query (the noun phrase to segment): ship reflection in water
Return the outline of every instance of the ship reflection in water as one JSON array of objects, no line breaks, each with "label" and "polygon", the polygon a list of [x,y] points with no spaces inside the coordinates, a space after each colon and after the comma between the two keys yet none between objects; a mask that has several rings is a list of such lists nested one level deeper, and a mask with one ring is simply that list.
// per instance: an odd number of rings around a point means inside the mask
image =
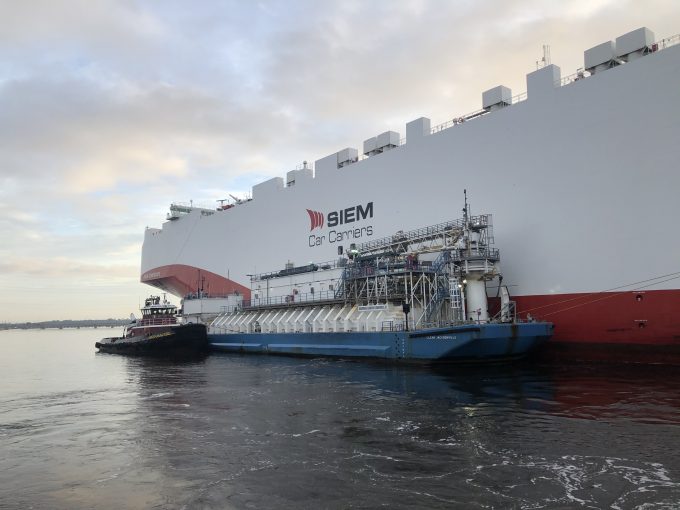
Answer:
[{"label": "ship reflection in water", "polygon": [[[548,508],[571,507],[670,507],[680,500],[680,463],[675,446],[680,443],[680,367],[612,364],[453,366],[435,370],[358,362],[219,354],[182,363],[89,354],[65,374],[59,355],[51,351],[48,364],[25,359],[23,367],[12,369],[0,405],[0,446],[5,454],[0,461],[0,500],[12,507],[61,508],[378,508],[411,508],[502,507]],[[14,368],[25,358],[13,356]],[[10,366],[0,358],[0,370]]]},{"label": "ship reflection in water", "polygon": [[372,509],[379,506],[445,508],[474,501],[487,506],[635,506],[649,501],[668,502],[680,500],[680,462],[671,451],[680,438],[680,386],[677,369],[667,367],[511,365],[442,368],[435,370],[339,361],[286,359],[217,355],[207,360],[198,381],[188,384],[180,368],[169,381],[165,366],[139,360],[128,369],[139,376],[144,414],[154,418],[142,425],[138,433],[145,457],[156,458],[169,488],[182,481],[194,489],[185,504],[217,508],[226,500],[241,509],[251,504],[261,508],[345,508],[351,501]]}]

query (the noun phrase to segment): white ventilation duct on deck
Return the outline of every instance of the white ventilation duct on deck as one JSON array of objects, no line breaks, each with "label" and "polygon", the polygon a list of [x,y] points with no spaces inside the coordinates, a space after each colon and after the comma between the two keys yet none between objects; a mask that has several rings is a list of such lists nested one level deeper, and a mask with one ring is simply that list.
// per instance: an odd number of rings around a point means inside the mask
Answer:
[{"label": "white ventilation duct on deck", "polygon": [[632,61],[651,51],[654,43],[655,34],[644,26],[639,29],[632,31],[617,38],[615,43],[616,51],[616,57],[624,61],[628,62]]}]

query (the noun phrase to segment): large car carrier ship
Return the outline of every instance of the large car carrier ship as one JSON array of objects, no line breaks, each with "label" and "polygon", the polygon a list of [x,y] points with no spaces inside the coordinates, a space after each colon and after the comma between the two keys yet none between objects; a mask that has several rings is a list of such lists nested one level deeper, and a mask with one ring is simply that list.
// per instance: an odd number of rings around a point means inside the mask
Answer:
[{"label": "large car carrier ship", "polygon": [[472,193],[477,207],[496,216],[497,241],[504,249],[504,281],[522,318],[530,317],[555,323],[554,335],[547,345],[566,347],[604,345],[611,356],[613,344],[680,353],[680,236],[678,232],[680,176],[680,44],[680,35],[658,41],[650,30],[644,27],[584,51],[585,68],[565,78],[557,65],[547,65],[527,75],[527,92],[514,97],[506,86],[495,87],[482,94],[482,109],[433,128],[424,116],[407,123],[405,138],[392,130],[364,140],[362,151],[348,147],[288,173],[253,186],[252,197],[222,204],[215,209],[173,203],[163,227],[146,229],[142,255],[141,281],[181,297],[198,292],[211,295],[239,295],[251,300],[250,276],[281,266],[282,256],[296,266],[335,258],[341,249],[425,225],[435,224],[463,208],[462,189]]}]

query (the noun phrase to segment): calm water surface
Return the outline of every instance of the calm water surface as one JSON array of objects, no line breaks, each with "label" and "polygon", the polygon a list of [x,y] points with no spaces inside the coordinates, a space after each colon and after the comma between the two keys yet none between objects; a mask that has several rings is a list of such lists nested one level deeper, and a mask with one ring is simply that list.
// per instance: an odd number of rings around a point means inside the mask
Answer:
[{"label": "calm water surface", "polygon": [[0,508],[73,509],[166,508],[170,509],[465,508],[680,508],[680,371],[679,367],[616,365],[518,365],[434,370],[354,362],[213,354],[202,360],[178,363],[145,360],[95,353],[92,343],[112,330],[0,331]]}]

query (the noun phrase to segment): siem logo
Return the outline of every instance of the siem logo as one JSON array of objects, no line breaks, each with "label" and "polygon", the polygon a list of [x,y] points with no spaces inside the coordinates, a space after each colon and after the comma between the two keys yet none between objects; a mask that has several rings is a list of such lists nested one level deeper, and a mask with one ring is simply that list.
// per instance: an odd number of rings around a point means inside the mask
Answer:
[{"label": "siem logo", "polygon": [[306,210],[309,215],[310,219],[310,231],[311,231],[317,228],[322,228],[324,224],[324,215],[323,213],[307,209]]},{"label": "siem logo", "polygon": [[330,211],[325,217],[323,213],[307,209],[310,219],[310,231],[324,226],[325,219],[327,216],[327,227],[333,227],[358,221],[369,218],[373,218],[373,202],[368,202],[365,206],[359,205],[335,211]]}]

